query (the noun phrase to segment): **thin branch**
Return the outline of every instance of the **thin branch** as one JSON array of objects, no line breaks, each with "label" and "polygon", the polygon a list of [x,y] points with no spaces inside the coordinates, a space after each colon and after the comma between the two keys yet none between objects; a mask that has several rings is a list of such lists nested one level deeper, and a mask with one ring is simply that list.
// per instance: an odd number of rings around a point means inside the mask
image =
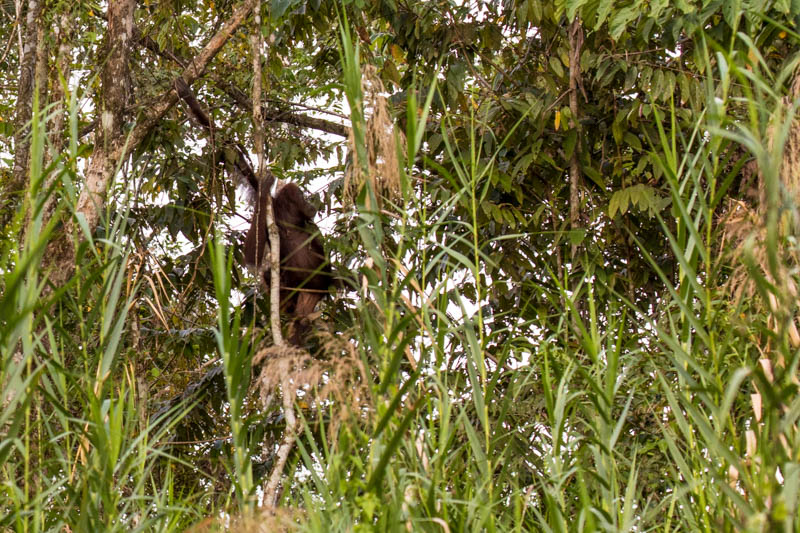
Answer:
[{"label": "thin branch", "polygon": [[274,466],[264,490],[264,505],[269,508],[273,508],[277,505],[278,488],[287,459],[296,439],[297,423],[294,412],[294,395],[287,392],[291,389],[286,381],[289,381],[284,377],[282,388],[283,404],[285,420],[284,440],[276,454]]},{"label": "thin branch", "polygon": [[272,111],[268,110],[265,115],[266,122],[275,122],[292,124],[297,126],[314,129],[346,138],[349,136],[349,127],[319,118],[296,114],[286,111]]},{"label": "thin branch", "polygon": [[[570,229],[576,229],[580,222],[580,212],[581,194],[580,189],[581,175],[579,161],[579,155],[581,147],[580,123],[578,119],[578,90],[583,88],[580,70],[580,53],[584,38],[580,19],[576,17],[569,27],[568,31],[570,50],[569,79],[569,104],[571,115],[572,126],[576,131],[576,140],[570,160]],[[573,243],[571,253],[573,261],[578,247]]]},{"label": "thin branch", "polygon": [[184,69],[186,68],[186,61],[170,50],[168,49],[163,49],[150,37],[143,34],[138,26],[134,26],[133,31],[134,40],[138,43],[157,55],[170,60],[174,62]]},{"label": "thin branch", "polygon": [[[266,169],[264,151],[264,136],[261,97],[262,88],[261,47],[261,28],[260,13],[258,7],[260,0],[256,8],[254,30],[251,35],[251,47],[253,72],[252,95],[252,110],[254,130],[254,148],[257,155],[257,176],[260,188],[258,192],[260,201],[262,195],[268,195],[264,203],[269,245],[264,248],[265,254],[269,253],[270,277],[270,319],[273,344],[281,346],[284,342],[282,336],[280,324],[280,237],[274,215],[270,188],[265,185]],[[259,219],[254,212],[253,223],[259,223]],[[268,264],[263,257],[260,265]],[[257,205],[263,204],[258,200]],[[273,180],[269,180],[270,186]]]},{"label": "thin branch", "polygon": [[9,37],[3,54],[0,58],[0,63],[4,62],[10,50],[12,42],[13,42],[14,38],[17,34],[15,29],[19,21],[15,20],[9,33]]},{"label": "thin branch", "polygon": [[[286,111],[270,110],[263,111],[263,106],[261,115],[266,122],[279,122],[292,124],[297,126],[315,129],[343,137],[348,138],[350,128],[340,124],[323,119],[305,116]],[[242,108],[252,113],[253,109],[252,103],[245,93],[231,84],[217,79],[214,83],[236,102]],[[287,102],[288,105],[294,105],[293,103]]]},{"label": "thin branch", "polygon": [[[213,141],[215,129],[213,121],[210,116],[203,108],[185,81],[179,77],[174,81],[174,86],[179,96],[185,101],[189,108],[191,114],[195,119],[209,134]],[[236,176],[250,184],[254,191],[258,190],[259,182],[243,147],[238,144],[228,140],[223,140],[222,146],[233,151],[235,155],[233,159],[228,161],[233,164]],[[229,159],[228,151],[223,149],[223,158]]]},{"label": "thin branch", "polygon": [[[244,0],[244,2],[235,9],[231,17],[209,41],[203,49],[188,63],[181,76],[189,86],[203,74],[208,64],[250,13],[256,0]],[[131,135],[133,141],[132,145],[138,145],[147,133],[179,99],[176,89],[172,88],[163,95],[161,101],[153,105],[144,113]]]},{"label": "thin branch", "polygon": [[287,106],[300,108],[311,111],[325,114],[337,117],[346,120],[350,120],[347,115],[326,109],[301,103],[271,98],[267,98],[266,101],[276,104]]},{"label": "thin branch", "polygon": [[[349,127],[320,118],[310,117],[286,111],[270,110],[265,112],[262,108],[262,118],[268,122],[275,122],[292,124],[297,126],[314,129],[347,138],[349,134]],[[137,43],[159,56],[169,60],[186,69],[186,60],[170,49],[163,49],[151,38],[143,34],[138,27],[134,27],[134,38]],[[252,114],[252,104],[249,97],[241,90],[229,83],[214,76],[212,78],[217,87],[221,89],[241,107]],[[342,118],[347,118],[342,115],[326,110],[291,102],[283,102],[276,100],[269,100],[287,105],[295,106],[322,113],[327,113]],[[83,134],[88,133],[94,126],[90,125],[80,132]]]}]

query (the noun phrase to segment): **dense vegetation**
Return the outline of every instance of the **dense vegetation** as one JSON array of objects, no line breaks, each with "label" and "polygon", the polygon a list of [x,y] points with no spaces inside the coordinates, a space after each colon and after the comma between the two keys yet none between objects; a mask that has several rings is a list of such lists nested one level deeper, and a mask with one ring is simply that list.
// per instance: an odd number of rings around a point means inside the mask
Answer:
[{"label": "dense vegetation", "polygon": [[[800,334],[798,330],[800,163],[799,3],[791,0],[583,0],[425,1],[236,0],[189,2],[0,1],[0,491],[0,531],[226,530],[395,531],[800,531]],[[269,296],[241,263],[241,241],[252,211],[235,159],[245,152],[253,168],[301,185],[309,192],[337,280],[337,290],[320,304],[302,350],[272,337]],[[173,89],[177,77],[184,78],[215,124],[210,133],[200,126]]]}]

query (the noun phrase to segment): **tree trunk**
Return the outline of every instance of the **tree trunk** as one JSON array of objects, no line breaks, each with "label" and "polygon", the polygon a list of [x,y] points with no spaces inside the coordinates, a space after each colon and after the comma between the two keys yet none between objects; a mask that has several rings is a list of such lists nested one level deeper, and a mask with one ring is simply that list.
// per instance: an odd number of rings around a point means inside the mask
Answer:
[{"label": "tree trunk", "polygon": [[[122,0],[119,5],[113,2],[109,9],[109,32],[113,32],[110,41],[112,48],[104,73],[104,83],[114,81],[119,85],[105,94],[100,118],[101,130],[95,143],[95,149],[87,169],[85,182],[77,203],[76,214],[83,216],[89,231],[94,231],[105,203],[106,192],[118,166],[179,99],[176,89],[171,88],[140,115],[134,128],[129,132],[122,131],[120,117],[121,107],[114,107],[115,103],[124,102],[127,90],[122,82],[127,74],[127,60],[132,38],[132,10],[130,24],[119,18],[126,15],[134,4],[132,0]],[[182,77],[189,85],[201,76],[209,63],[254,8],[255,0],[246,0],[234,11],[231,17],[218,31],[184,70]],[[50,279],[57,286],[63,284],[74,272],[74,252],[73,237],[74,225],[70,220],[65,226],[65,234],[59,239],[52,242],[46,256],[52,269]],[[114,28],[110,27],[112,18],[116,19]],[[120,41],[114,42],[114,34]],[[124,48],[115,49],[117,45]],[[118,63],[125,62],[124,66]]]},{"label": "tree trunk", "polygon": [[122,134],[123,112],[128,101],[129,81],[128,59],[132,42],[133,18],[135,0],[117,0],[110,3],[107,11],[108,25],[108,53],[102,75],[102,92],[98,108],[100,113],[100,127],[95,136],[94,150],[87,169],[86,182],[78,202],[78,211],[86,217],[88,228],[93,231],[99,218],[99,213],[103,206],[105,190],[110,182],[121,156],[120,145],[125,141]]},{"label": "tree trunk", "polygon": [[52,126],[48,128],[50,141],[52,148],[56,154],[62,151],[64,143],[64,126],[67,109],[66,105],[67,95],[64,87],[61,82],[62,77],[68,84],[71,72],[73,25],[69,14],[65,11],[58,16],[58,23],[55,29],[56,37],[56,56],[54,68],[51,74],[52,79],[51,96],[51,101],[54,105]]},{"label": "tree trunk", "polygon": [[37,20],[36,55],[36,62],[34,80],[34,86],[37,90],[40,110],[47,104],[48,89],[48,80],[49,52],[45,36],[44,21],[43,22],[44,14],[43,10]]},{"label": "tree trunk", "polygon": [[[580,123],[578,119],[578,89],[582,84],[580,70],[580,55],[583,42],[583,34],[580,20],[576,17],[569,27],[570,62],[569,67],[569,105],[571,113],[571,127],[575,129],[577,138],[570,161],[570,229],[575,231],[580,225],[580,214],[581,196],[580,192],[581,176],[579,161],[579,156],[581,148],[581,138]],[[577,251],[577,246],[572,244],[571,255],[573,262]]]},{"label": "tree trunk", "polygon": [[[179,99],[174,89],[170,89],[159,102],[150,107],[143,115],[129,135],[121,134],[112,139],[104,139],[104,143],[108,148],[100,152],[99,157],[93,157],[87,172],[86,184],[81,193],[78,203],[77,210],[85,216],[90,230],[95,228],[100,210],[104,203],[105,193],[116,165],[121,159],[141,142],[149,131]],[[182,76],[189,85],[201,75],[208,64],[253,8],[255,0],[245,0],[245,2],[235,10],[232,16],[187,67]],[[101,121],[106,117],[101,117]]]},{"label": "tree trunk", "polygon": [[[100,115],[100,127],[95,135],[94,149],[87,168],[85,182],[78,201],[77,213],[84,216],[89,232],[94,230],[104,203],[104,195],[121,155],[123,113],[127,101],[128,59],[131,45],[135,0],[117,0],[110,3],[107,11],[108,29],[107,48],[108,52],[101,78],[102,82],[100,101],[96,106]],[[61,286],[74,272],[74,257],[72,223],[66,225],[68,230],[61,238],[51,242],[47,256],[53,268],[50,277],[55,286]]]},{"label": "tree trunk", "polygon": [[14,122],[14,159],[12,175],[11,179],[0,193],[0,212],[4,223],[10,218],[12,211],[12,197],[24,190],[29,170],[30,146],[30,128],[29,123],[31,119],[36,73],[37,46],[38,42],[40,18],[42,7],[40,0],[28,0],[24,23],[21,22],[20,34],[22,43],[21,50],[19,79]]},{"label": "tree trunk", "polygon": [[[56,40],[56,53],[55,64],[49,74],[51,85],[49,89],[49,101],[53,103],[52,121],[47,129],[51,150],[45,153],[46,162],[48,163],[64,152],[65,142],[65,120],[67,116],[67,95],[65,86],[61,83],[62,77],[66,85],[70,77],[72,52],[71,38],[73,34],[72,29],[72,23],[69,12],[65,10],[60,15],[56,15],[58,22],[55,28]],[[59,193],[55,193],[48,196],[43,207],[43,220],[50,220],[58,203]],[[57,172],[46,176],[45,189],[50,190],[55,180],[59,179]]]},{"label": "tree trunk", "polygon": [[[255,29],[251,37],[252,62],[253,70],[252,99],[252,108],[254,131],[254,147],[257,157],[257,166],[256,173],[260,188],[265,181],[266,163],[264,153],[264,129],[262,113],[262,87],[261,48],[262,48],[260,15],[257,9],[254,23]],[[269,246],[264,251],[269,253],[270,274],[271,278],[270,289],[270,322],[274,345],[280,345],[284,343],[281,331],[280,318],[280,238],[273,211],[273,203],[269,200],[264,203],[265,207]],[[271,191],[267,190],[262,193],[271,196]],[[263,266],[266,262],[261,257]]]}]

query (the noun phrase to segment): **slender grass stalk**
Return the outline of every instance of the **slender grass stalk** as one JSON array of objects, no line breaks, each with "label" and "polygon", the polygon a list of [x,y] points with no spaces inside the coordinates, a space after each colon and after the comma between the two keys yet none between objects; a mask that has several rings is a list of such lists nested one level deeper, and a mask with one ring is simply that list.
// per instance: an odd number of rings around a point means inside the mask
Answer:
[{"label": "slender grass stalk", "polygon": [[218,235],[210,249],[218,306],[218,329],[215,333],[218,351],[222,360],[229,408],[234,464],[234,488],[242,511],[252,513],[255,508],[255,488],[249,451],[248,432],[243,409],[250,381],[250,362],[252,358],[252,345],[240,336],[241,316],[238,308],[232,315],[230,298],[231,294],[231,275],[233,263],[233,250],[226,251]]}]

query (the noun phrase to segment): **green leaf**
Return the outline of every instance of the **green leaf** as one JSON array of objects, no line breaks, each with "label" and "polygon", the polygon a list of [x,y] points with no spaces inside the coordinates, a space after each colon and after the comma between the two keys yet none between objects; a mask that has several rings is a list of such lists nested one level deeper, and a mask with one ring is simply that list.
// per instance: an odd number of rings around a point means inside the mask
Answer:
[{"label": "green leaf", "polygon": [[522,173],[526,172],[531,163],[533,162],[535,155],[533,152],[529,152],[518,159],[511,173],[511,177],[513,178]]},{"label": "green leaf", "polygon": [[575,147],[577,143],[577,130],[573,128],[573,129],[568,132],[564,140],[564,147],[565,159],[569,159],[572,157]]},{"label": "green leaf", "polygon": [[566,11],[568,22],[574,20],[577,10],[586,3],[586,0],[567,0],[566,5]]},{"label": "green leaf", "polygon": [[662,11],[667,8],[669,4],[669,0],[653,0],[650,4],[650,10],[649,17],[654,19],[658,19]]},{"label": "green leaf", "polygon": [[622,142],[624,133],[622,123],[624,119],[624,113],[617,113],[614,120],[612,124],[612,134],[615,141],[619,146]]},{"label": "green leaf", "polygon": [[562,65],[560,60],[556,56],[551,56],[549,60],[550,66],[553,72],[559,77],[563,77],[565,72]]},{"label": "green leaf", "polygon": [[658,100],[660,96],[664,93],[665,88],[664,79],[664,72],[660,69],[655,71],[652,81],[650,89],[651,95],[650,95],[653,101]]},{"label": "green leaf", "polygon": [[650,162],[650,154],[645,154],[640,157],[638,162],[632,173],[635,176],[641,175],[645,168]]},{"label": "green leaf", "polygon": [[618,11],[616,15],[612,19],[610,23],[610,35],[613,40],[617,41],[622,34],[627,28],[628,24],[630,23],[638,17],[640,12],[640,8],[638,5],[634,4]]},{"label": "green leaf", "polygon": [[272,0],[271,9],[271,16],[273,20],[277,20],[282,17],[289,7],[293,4],[293,0]]},{"label": "green leaf", "polygon": [[624,132],[624,141],[632,148],[639,153],[642,149],[642,145],[641,142],[637,136],[629,131]]},{"label": "green leaf", "polygon": [[605,190],[606,184],[604,179],[600,172],[591,165],[586,165],[582,167],[582,170],[586,176],[600,188]]},{"label": "green leaf", "polygon": [[597,19],[594,26],[594,29],[596,32],[605,21],[612,9],[614,5],[614,0],[601,0],[597,12]]},{"label": "green leaf", "polygon": [[627,71],[626,76],[623,87],[623,91],[627,92],[635,87],[639,72],[639,69],[635,66],[631,66]]},{"label": "green leaf", "polygon": [[586,231],[580,228],[576,228],[568,231],[568,237],[571,244],[576,246],[581,244],[586,236]]},{"label": "green leaf", "polygon": [[738,20],[742,12],[741,0],[726,0],[722,5],[722,14],[727,24],[732,28],[736,28],[738,25]]},{"label": "green leaf", "polygon": [[447,72],[446,77],[447,84],[455,90],[460,92],[463,88],[466,76],[466,66],[464,62],[460,61],[455,61],[450,67]]},{"label": "green leaf", "polygon": [[680,92],[680,103],[683,104],[691,99],[691,91],[689,79],[685,73],[678,74],[677,81]]},{"label": "green leaf", "polygon": [[382,77],[395,83],[399,86],[401,81],[401,77],[394,62],[390,59],[387,59],[384,64],[382,71]]},{"label": "green leaf", "polygon": [[659,193],[657,189],[644,184],[637,184],[630,187],[624,188],[614,192],[609,202],[608,211],[611,218],[618,212],[624,215],[631,207],[635,206],[639,212],[645,213],[652,218],[665,207],[666,203]]},{"label": "green leaf", "polygon": [[616,191],[611,197],[608,207],[608,216],[613,219],[615,215],[619,209],[619,204],[621,196],[617,193],[620,191]]}]

